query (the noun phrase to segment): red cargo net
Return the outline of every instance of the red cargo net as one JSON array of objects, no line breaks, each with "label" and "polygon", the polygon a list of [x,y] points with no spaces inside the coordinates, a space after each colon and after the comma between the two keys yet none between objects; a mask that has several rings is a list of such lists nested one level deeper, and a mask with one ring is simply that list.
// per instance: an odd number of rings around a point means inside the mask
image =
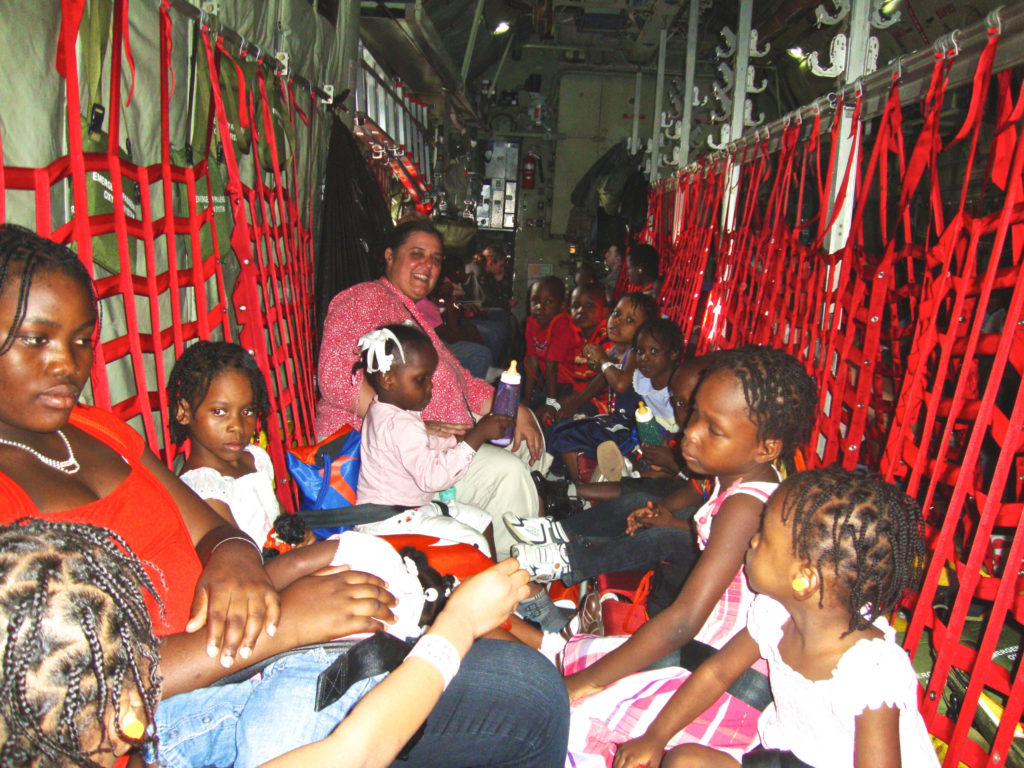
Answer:
[{"label": "red cargo net", "polygon": [[[953,56],[938,53],[927,93],[920,105],[903,105],[895,80],[882,113],[863,137],[854,119],[855,164],[837,162],[842,122],[821,134],[820,118],[787,124],[770,153],[767,139],[757,139],[732,157],[715,156],[659,187],[662,208],[671,195],[682,195],[678,229],[666,239],[660,217],[652,218],[646,242],[671,242],[660,303],[699,352],[751,343],[771,344],[795,355],[818,381],[821,403],[807,464],[865,465],[900,483],[924,506],[931,557],[921,592],[908,602],[909,625],[904,644],[925,672],[920,707],[931,732],[943,742],[944,766],[1024,765],[1024,737],[1014,737],[1024,710],[1024,690],[1019,663],[1005,660],[1024,632],[1024,529],[1024,274],[1021,251],[1024,241],[1024,86],[1015,92],[1010,72],[992,75],[999,30],[993,30],[964,94],[968,117],[951,122],[946,90]],[[832,255],[823,249],[842,197],[852,195],[854,213],[847,245]],[[737,186],[735,226],[724,234],[720,225],[723,197],[730,184]]]},{"label": "red cargo net", "polygon": [[[208,67],[195,70],[208,78],[214,107],[198,113],[208,115],[206,153],[184,163],[172,147],[171,114],[175,87],[184,90],[188,73],[172,71],[172,23],[196,23],[183,17],[173,18],[167,3],[145,17],[160,28],[160,162],[145,167],[126,160],[120,155],[123,65],[134,71],[128,39],[127,0],[116,0],[113,7],[106,151],[87,151],[83,142],[78,61],[76,51],[83,4],[64,0],[56,66],[66,80],[68,153],[42,168],[3,167],[0,171],[0,202],[6,190],[25,190],[34,196],[36,231],[57,241],[75,245],[84,263],[93,271],[105,319],[102,341],[97,345],[91,380],[95,402],[134,424],[170,465],[177,450],[169,444],[166,422],[166,375],[186,344],[197,339],[232,339],[231,312],[239,328],[238,342],[253,352],[268,381],[272,407],[268,428],[268,449],[275,465],[280,500],[291,510],[294,501],[283,462],[284,446],[294,441],[309,441],[313,435],[312,285],[311,202],[300,212],[297,199],[312,200],[312,191],[297,189],[298,164],[311,162],[293,146],[288,162],[279,163],[278,144],[285,139],[270,119],[268,89],[280,89],[292,130],[306,130],[311,139],[316,108],[310,96],[304,113],[290,84],[267,71],[262,62],[237,84],[255,157],[263,148],[273,167],[250,174],[252,183],[245,183],[236,165],[232,140],[210,140],[228,135],[218,78],[218,52],[207,27],[199,28]],[[224,192],[210,175],[218,145],[227,164],[228,232],[215,214],[215,198]],[[69,183],[75,212],[71,221],[53,226],[52,187]],[[108,178],[112,211],[97,212],[87,189],[97,173]],[[116,261],[103,270],[94,258],[95,244],[103,237],[116,243]],[[233,286],[224,271],[228,261],[237,261]],[[129,390],[127,395],[111,393],[114,380]],[[135,193],[137,206],[130,213],[123,202]],[[116,319],[123,318],[124,328],[113,328]]]}]

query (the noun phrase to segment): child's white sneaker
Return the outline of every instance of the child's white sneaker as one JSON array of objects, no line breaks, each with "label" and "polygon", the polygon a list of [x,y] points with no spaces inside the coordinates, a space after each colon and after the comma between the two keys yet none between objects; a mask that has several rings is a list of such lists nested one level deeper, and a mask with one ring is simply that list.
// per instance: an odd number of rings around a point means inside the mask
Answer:
[{"label": "child's white sneaker", "polygon": [[556,543],[550,543],[541,545],[519,544],[511,546],[511,555],[518,560],[520,566],[530,574],[531,580],[540,583],[548,583],[561,578],[571,570],[564,544]]},{"label": "child's white sneaker", "polygon": [[559,522],[546,517],[530,518],[522,518],[506,511],[503,516],[503,523],[511,535],[520,543],[536,545],[555,543],[561,544],[567,542],[568,538]]}]

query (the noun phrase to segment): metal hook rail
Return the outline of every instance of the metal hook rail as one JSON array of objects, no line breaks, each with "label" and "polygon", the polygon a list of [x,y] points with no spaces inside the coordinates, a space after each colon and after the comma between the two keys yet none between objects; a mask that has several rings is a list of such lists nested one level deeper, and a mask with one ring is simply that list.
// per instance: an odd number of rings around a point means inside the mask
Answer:
[{"label": "metal hook rail", "polygon": [[[754,132],[735,138],[718,151],[703,155],[703,163],[718,162],[722,157],[735,154],[763,134],[767,137],[769,153],[777,149],[784,129],[795,123],[813,123],[813,116],[833,113],[839,104],[853,104],[859,93],[861,97],[861,119],[865,120],[882,113],[893,79],[899,80],[901,97],[905,103],[914,103],[924,97],[936,58],[953,58],[948,85],[950,89],[969,83],[973,77],[977,59],[992,35],[999,35],[1004,38],[997,50],[993,72],[1003,71],[1024,62],[1024,45],[1014,44],[1024,42],[1024,4],[1017,4],[1009,8],[1001,7],[989,13],[985,19],[962,30],[955,30],[939,39],[930,47],[899,56],[873,73],[839,89],[817,98]],[[690,173],[700,170],[700,160],[686,167],[683,172]],[[822,120],[822,131],[828,130],[827,122]]]}]

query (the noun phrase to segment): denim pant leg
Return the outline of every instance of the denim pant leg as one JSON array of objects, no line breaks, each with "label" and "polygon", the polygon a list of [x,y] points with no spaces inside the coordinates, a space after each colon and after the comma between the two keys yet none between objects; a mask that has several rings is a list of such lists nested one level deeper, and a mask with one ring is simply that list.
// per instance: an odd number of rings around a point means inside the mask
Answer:
[{"label": "denim pant leg", "polygon": [[488,370],[493,363],[494,359],[490,350],[484,345],[468,341],[458,341],[447,345],[461,365],[467,369],[471,375],[477,378],[485,378]]},{"label": "denim pant leg", "polygon": [[686,529],[663,527],[642,530],[631,536],[621,536],[614,538],[593,538],[583,537],[570,541],[566,547],[571,570],[563,580],[568,586],[603,573],[652,568],[664,560],[678,562],[682,558],[696,558],[692,532]]},{"label": "denim pant leg", "polygon": [[174,696],[160,702],[155,712],[155,725],[159,740],[157,755],[149,749],[145,757],[148,764],[159,759],[159,764],[171,768],[194,768],[199,765],[214,768],[229,768],[236,763],[236,727],[238,719],[255,685],[254,679],[235,684],[203,688]]},{"label": "denim pant leg", "polygon": [[254,768],[290,750],[324,738],[341,722],[356,703],[385,676],[367,678],[352,685],[340,699],[318,712],[314,711],[318,677],[333,661],[336,655],[319,648],[284,657],[266,668],[253,689],[238,719],[236,728],[237,750],[235,768]]},{"label": "denim pant leg", "polygon": [[568,736],[568,699],[564,681],[555,668],[537,652],[517,643],[482,639],[477,641],[463,660],[460,670],[427,719],[424,735],[410,753],[408,761],[394,762],[394,768],[468,768],[472,766],[490,766],[494,768],[560,768],[564,765]]},{"label": "denim pant leg", "polygon": [[624,535],[628,516],[636,509],[642,507],[649,501],[655,501],[661,498],[643,491],[631,493],[623,493],[617,498],[602,502],[581,513],[568,518],[561,522],[563,529],[571,539],[578,537],[618,537]]}]

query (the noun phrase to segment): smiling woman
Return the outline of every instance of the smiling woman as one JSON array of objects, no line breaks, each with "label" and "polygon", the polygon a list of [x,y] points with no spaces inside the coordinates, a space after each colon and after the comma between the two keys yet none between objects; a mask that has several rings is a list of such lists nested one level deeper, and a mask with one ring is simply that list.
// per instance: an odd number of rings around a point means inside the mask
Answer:
[{"label": "smiling woman", "polygon": [[[463,436],[474,423],[474,417],[490,413],[494,389],[483,380],[472,377],[459,363],[416,308],[414,303],[431,293],[439,278],[443,253],[440,235],[427,220],[411,220],[398,225],[392,232],[384,256],[384,276],[376,281],[358,284],[338,294],[332,301],[324,325],[318,370],[321,398],[317,406],[317,434],[322,440],[346,424],[359,428],[375,393],[361,370],[353,370],[358,360],[357,342],[364,334],[389,324],[413,323],[425,333],[439,356],[433,379],[432,399],[422,412],[430,434]],[[520,451],[518,456],[485,443],[476,453],[465,477],[456,484],[457,500],[484,508],[495,521],[495,541],[498,558],[505,557],[513,541],[499,521],[505,512],[535,517],[539,511],[539,501],[526,464],[543,456],[543,439],[538,425],[527,408],[519,407],[513,451]]]}]

